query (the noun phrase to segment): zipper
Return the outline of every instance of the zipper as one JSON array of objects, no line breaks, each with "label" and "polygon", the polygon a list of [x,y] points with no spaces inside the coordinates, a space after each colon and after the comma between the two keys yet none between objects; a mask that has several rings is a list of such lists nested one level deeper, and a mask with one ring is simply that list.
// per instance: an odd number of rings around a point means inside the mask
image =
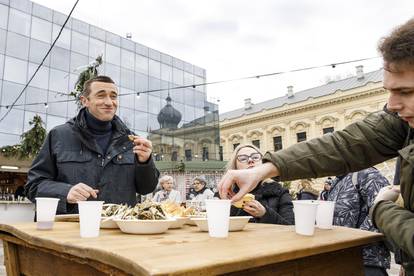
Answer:
[{"label": "zipper", "polygon": [[104,167],[105,158],[102,158],[101,165],[101,167]]}]

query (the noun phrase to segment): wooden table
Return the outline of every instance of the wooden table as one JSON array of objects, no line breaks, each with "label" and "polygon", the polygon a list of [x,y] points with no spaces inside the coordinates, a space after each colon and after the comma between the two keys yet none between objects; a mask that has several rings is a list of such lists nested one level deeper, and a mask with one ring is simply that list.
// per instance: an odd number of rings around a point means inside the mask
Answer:
[{"label": "wooden table", "polygon": [[311,237],[296,235],[293,226],[285,226],[265,224],[248,224],[243,232],[229,232],[229,237],[225,239],[210,238],[206,232],[199,232],[197,227],[186,226],[182,229],[170,230],[164,234],[154,235],[132,235],[124,234],[118,230],[101,230],[99,238],[79,238],[79,224],[71,222],[56,222],[52,231],[37,231],[35,223],[25,223],[9,225],[0,224],[0,238],[4,240],[5,261],[8,275],[100,275],[104,274],[119,275],[214,275],[218,274],[241,275],[363,275],[362,268],[361,245],[382,240],[382,234],[340,227],[336,227],[332,230],[316,230],[315,235]]}]

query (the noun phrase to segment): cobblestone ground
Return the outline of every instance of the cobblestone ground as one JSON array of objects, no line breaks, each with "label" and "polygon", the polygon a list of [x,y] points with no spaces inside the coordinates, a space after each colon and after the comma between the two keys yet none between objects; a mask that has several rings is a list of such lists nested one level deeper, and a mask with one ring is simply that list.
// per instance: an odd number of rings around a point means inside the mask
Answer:
[{"label": "cobblestone ground", "polygon": [[[4,265],[4,259],[3,244],[1,240],[0,242],[0,276],[6,276],[6,273]],[[399,270],[400,266],[392,262],[391,267],[390,271],[389,269],[388,272],[389,276],[398,276],[399,274]],[[394,261],[394,257],[392,255],[392,261],[393,261]]]}]

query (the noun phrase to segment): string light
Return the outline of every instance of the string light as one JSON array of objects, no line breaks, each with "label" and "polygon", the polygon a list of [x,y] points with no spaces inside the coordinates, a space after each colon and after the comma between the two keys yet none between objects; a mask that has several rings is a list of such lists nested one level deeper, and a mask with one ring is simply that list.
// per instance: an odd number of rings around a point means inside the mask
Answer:
[{"label": "string light", "polygon": [[[136,94],[136,98],[139,99],[140,97],[140,92],[137,92]],[[121,95],[120,94],[120,96],[121,96]]]},{"label": "string light", "polygon": [[47,109],[48,108],[48,104],[46,103],[44,103],[44,107]]}]

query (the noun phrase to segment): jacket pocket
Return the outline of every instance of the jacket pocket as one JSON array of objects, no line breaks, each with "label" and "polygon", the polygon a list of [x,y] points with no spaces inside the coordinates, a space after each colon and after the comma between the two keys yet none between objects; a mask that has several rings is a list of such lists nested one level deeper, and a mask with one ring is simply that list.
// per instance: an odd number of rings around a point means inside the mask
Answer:
[{"label": "jacket pocket", "polygon": [[58,171],[58,179],[67,183],[76,184],[80,182],[86,183],[90,182],[93,173],[97,167],[92,165],[92,157],[91,153],[87,152],[83,152],[82,154],[78,151],[67,151],[63,152],[59,152],[56,156],[56,160]]},{"label": "jacket pocket", "polygon": [[120,153],[115,156],[111,161],[117,165],[134,165],[135,163],[135,158],[134,153],[129,153],[123,152],[125,153]]}]

